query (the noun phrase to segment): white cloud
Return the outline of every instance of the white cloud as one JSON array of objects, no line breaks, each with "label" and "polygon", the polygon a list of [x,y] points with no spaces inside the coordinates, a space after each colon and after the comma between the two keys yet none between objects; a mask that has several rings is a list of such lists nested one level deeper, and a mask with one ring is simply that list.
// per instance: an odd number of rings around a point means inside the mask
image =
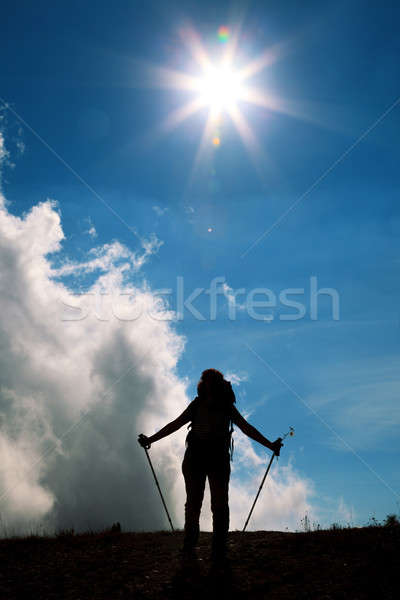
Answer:
[{"label": "white cloud", "polygon": [[144,253],[140,255],[135,255],[134,265],[137,270],[142,267],[150,256],[156,254],[164,242],[158,239],[156,235],[153,232],[148,239],[144,238],[141,239],[141,243]]},{"label": "white cloud", "polygon": [[62,266],[52,270],[54,276],[60,277],[73,274],[100,272],[107,273],[111,271],[119,271],[120,273],[130,270],[137,271],[146,263],[150,256],[156,253],[163,243],[153,233],[150,238],[141,240],[142,251],[133,252],[119,242],[115,242],[92,248],[89,253],[93,257],[84,262],[78,263],[71,261],[66,261]]},{"label": "white cloud", "polygon": [[96,229],[90,217],[89,216],[86,220],[86,221],[88,225],[88,229],[83,232],[87,234],[93,239],[96,238],[98,234],[97,233]]},{"label": "white cloud", "polygon": [[20,154],[22,154],[24,153],[26,148],[25,144],[22,140],[18,140],[16,143],[17,148]]},{"label": "white cloud", "polygon": [[240,374],[232,372],[228,372],[224,376],[226,380],[231,382],[233,385],[240,386],[240,384],[248,380],[248,376],[245,372]]},{"label": "white cloud", "polygon": [[[0,513],[3,524],[17,532],[45,517],[49,527],[103,527],[118,519],[124,527],[151,529],[165,527],[165,520],[144,454],[135,439],[140,431],[150,433],[181,412],[186,405],[185,387],[175,374],[176,363],[183,350],[184,340],[172,330],[169,323],[146,316],[128,324],[117,319],[105,323],[91,316],[81,321],[61,321],[59,298],[70,293],[64,284],[53,279],[54,272],[51,260],[60,253],[63,236],[59,215],[54,202],[48,201],[34,207],[21,218],[8,213],[2,196],[0,202],[0,372],[1,376],[0,409],[2,460],[0,466]],[[74,274],[82,270],[101,272],[92,289],[101,282],[103,288],[118,286],[125,291],[123,275],[114,264],[121,258],[137,269],[159,245],[158,240],[151,238],[142,244],[144,253],[132,253],[117,242],[95,250],[87,262],[81,265],[70,263],[63,273]],[[154,462],[160,466],[160,478],[165,487],[171,489],[172,511],[175,517],[176,496],[181,498],[183,493],[177,450],[182,433],[151,449]],[[154,312],[163,313],[163,305],[146,289],[136,289],[137,295]]]},{"label": "white cloud", "polygon": [[3,134],[0,130],[0,169],[2,165],[8,158],[9,154],[5,146],[5,143]]},{"label": "white cloud", "polygon": [[[11,153],[6,147],[4,135],[2,130],[0,130],[0,177],[2,174],[2,169],[6,166],[11,169],[14,169],[16,165],[15,164],[11,157]],[[15,139],[14,137],[13,143],[14,141],[18,154],[20,155],[24,152],[25,146],[22,140],[18,137]],[[0,128],[3,123],[4,116],[0,114]],[[22,134],[18,131],[18,136]],[[0,111],[2,110],[0,107]],[[0,179],[1,182],[1,176]]]},{"label": "white cloud", "polygon": [[168,211],[168,207],[165,207],[163,208],[159,206],[156,205],[152,207],[153,211],[155,212],[157,216],[161,217],[162,216]]},{"label": "white cloud", "polygon": [[222,285],[222,289],[224,294],[228,301],[229,306],[231,310],[235,309],[242,310],[246,310],[246,304],[238,302],[237,297],[241,292],[241,290],[233,290],[225,281]]}]

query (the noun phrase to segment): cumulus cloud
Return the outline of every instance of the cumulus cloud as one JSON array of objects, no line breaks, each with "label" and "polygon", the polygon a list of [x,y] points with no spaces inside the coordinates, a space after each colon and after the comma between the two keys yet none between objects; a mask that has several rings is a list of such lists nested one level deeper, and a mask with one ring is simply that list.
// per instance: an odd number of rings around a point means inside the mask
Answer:
[{"label": "cumulus cloud", "polygon": [[[139,431],[151,433],[184,409],[186,404],[185,385],[174,372],[185,341],[173,331],[169,323],[161,319],[151,318],[150,313],[162,316],[163,304],[143,287],[136,288],[136,297],[149,308],[141,318],[128,323],[115,318],[105,322],[91,315],[80,321],[61,320],[60,299],[71,292],[55,275],[74,274],[83,270],[101,272],[90,289],[101,283],[103,289],[119,287],[122,293],[125,289],[124,272],[138,269],[159,244],[154,238],[143,242],[141,253],[134,253],[116,243],[95,250],[85,264],[71,263],[55,270],[52,262],[62,249],[63,231],[55,203],[48,201],[35,206],[21,218],[8,213],[2,196],[0,202],[0,286],[1,300],[0,323],[0,411],[2,460],[0,466],[0,511],[2,522],[17,531],[45,516],[49,527],[103,527],[118,519],[127,527],[151,529],[165,527],[165,521],[142,450],[135,439]],[[179,473],[179,434],[153,449],[153,457],[159,464],[161,481],[171,490],[172,507],[179,504],[173,499],[183,494]],[[119,261],[125,265],[124,271],[114,266]]]},{"label": "cumulus cloud", "polygon": [[[0,454],[2,461],[0,473],[0,489],[7,492],[3,498],[1,514],[3,522],[14,524],[16,522],[21,526],[28,527],[35,520],[46,515],[53,505],[54,499],[52,492],[39,482],[43,474],[43,467],[36,442],[36,437],[39,430],[44,443],[54,443],[53,435],[49,430],[47,421],[43,414],[43,408],[39,402],[34,404],[31,398],[16,395],[14,391],[3,387],[1,391],[2,425],[0,433]],[[7,424],[3,423],[5,413],[7,417]]]}]

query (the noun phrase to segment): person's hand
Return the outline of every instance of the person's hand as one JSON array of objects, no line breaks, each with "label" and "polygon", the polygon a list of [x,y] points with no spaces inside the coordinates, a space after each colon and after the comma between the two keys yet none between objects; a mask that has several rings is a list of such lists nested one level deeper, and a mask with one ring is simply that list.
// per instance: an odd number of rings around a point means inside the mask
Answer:
[{"label": "person's hand", "polygon": [[282,438],[277,438],[272,444],[270,449],[273,451],[276,456],[279,456],[280,454],[280,450],[283,445],[282,440]]},{"label": "person's hand", "polygon": [[151,444],[148,437],[146,435],[142,434],[141,433],[138,437],[138,442],[141,446],[147,450],[150,449],[151,445]]}]

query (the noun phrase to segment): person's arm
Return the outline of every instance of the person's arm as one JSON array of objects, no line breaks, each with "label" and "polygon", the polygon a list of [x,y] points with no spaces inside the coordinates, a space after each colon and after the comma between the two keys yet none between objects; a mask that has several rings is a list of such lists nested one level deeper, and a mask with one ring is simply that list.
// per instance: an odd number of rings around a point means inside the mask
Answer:
[{"label": "person's arm", "polygon": [[[152,436],[149,437],[141,435],[143,442],[149,444],[149,445],[173,433],[191,420],[191,405],[189,405],[178,418],[164,426],[162,429]],[[142,445],[139,439],[139,443]]]},{"label": "person's arm", "polygon": [[277,446],[277,439],[275,442],[271,442],[260,433],[257,429],[247,422],[247,421],[239,412],[234,406],[233,408],[232,419],[234,424],[238,426],[241,431],[253,440],[258,442],[269,449],[279,454],[279,449]]}]

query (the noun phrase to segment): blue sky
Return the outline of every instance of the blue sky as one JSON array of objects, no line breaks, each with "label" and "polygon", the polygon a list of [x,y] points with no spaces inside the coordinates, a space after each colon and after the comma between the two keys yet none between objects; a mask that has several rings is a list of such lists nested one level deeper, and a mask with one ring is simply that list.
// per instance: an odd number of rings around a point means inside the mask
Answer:
[{"label": "blue sky", "polygon": [[[13,110],[3,110],[2,130],[14,167],[4,166],[2,187],[12,214],[21,215],[46,198],[57,200],[65,236],[60,257],[82,262],[95,241],[87,232],[92,225],[96,231],[96,246],[117,240],[132,251],[153,233],[163,243],[134,280],[145,279],[151,289],[172,288],[171,308],[175,310],[177,277],[183,277],[186,296],[197,287],[208,289],[213,278],[221,275],[231,289],[269,288],[277,295],[285,288],[304,288],[305,317],[290,322],[278,318],[289,309],[273,308],[271,321],[255,320],[239,308],[236,320],[229,320],[227,296],[219,295],[216,320],[197,320],[189,313],[171,326],[187,340],[176,369],[180,377],[189,379],[188,395],[192,398],[200,371],[211,366],[244,378],[237,388],[238,408],[251,414],[250,421],[272,439],[294,426],[297,434],[286,445],[280,462],[292,461],[297,473],[315,483],[314,504],[324,519],[346,519],[332,508],[342,500],[357,525],[399,510],[400,481],[398,468],[399,436],[399,262],[398,155],[400,104],[384,114],[399,98],[399,7],[393,2],[249,2],[243,5],[226,2],[117,2],[5,3],[1,11],[0,96]],[[232,33],[241,25],[233,67],[244,66],[270,48],[278,49],[276,60],[258,72],[250,82],[282,99],[277,111],[239,101],[239,106],[260,145],[254,162],[229,116],[224,113],[218,126],[220,145],[216,148],[209,138],[195,170],[194,163],[209,111],[206,106],[166,133],[160,127],[168,116],[193,97],[193,92],[159,86],[155,66],[196,75],[200,70],[180,33],[190,26],[197,32],[211,60],[217,60],[226,45],[218,40],[218,27],[226,24]],[[320,298],[318,319],[310,320],[310,277],[317,277],[319,288],[335,288],[340,301],[340,318],[335,321],[328,298]],[[249,249],[315,182],[315,188],[257,244]],[[207,316],[210,300],[203,293],[194,305]],[[32,130],[71,167],[67,168]],[[72,169],[95,191],[96,195],[72,173]]]}]

